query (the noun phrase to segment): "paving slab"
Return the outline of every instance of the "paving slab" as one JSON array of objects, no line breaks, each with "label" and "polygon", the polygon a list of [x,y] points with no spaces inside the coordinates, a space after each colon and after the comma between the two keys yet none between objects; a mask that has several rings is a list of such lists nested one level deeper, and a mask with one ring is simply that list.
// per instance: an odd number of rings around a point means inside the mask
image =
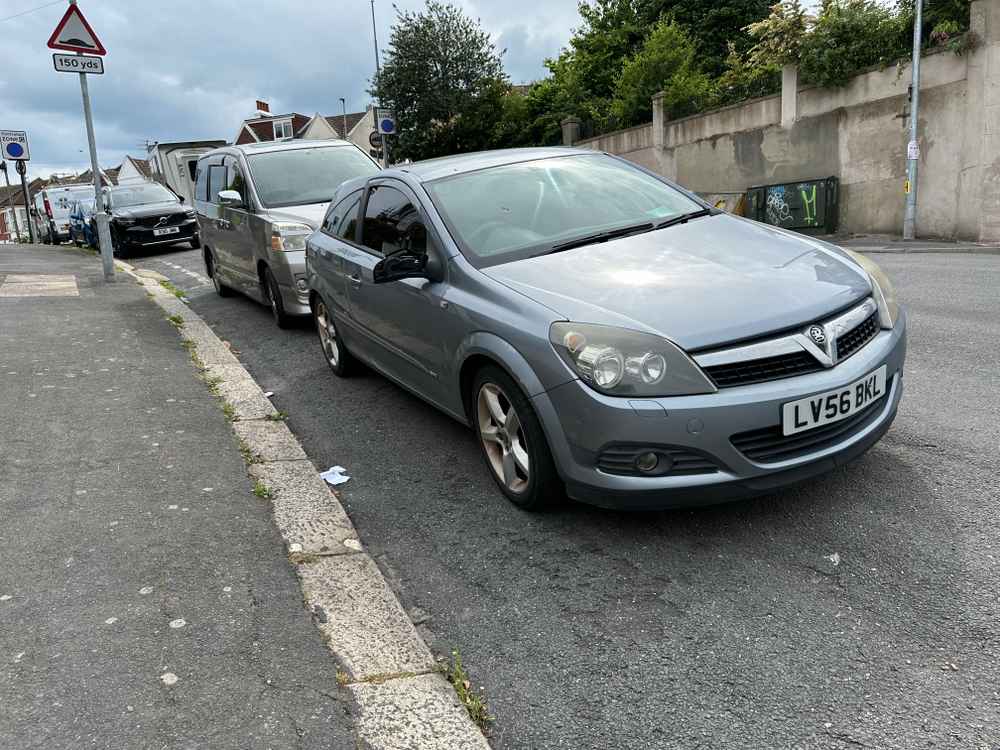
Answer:
[{"label": "paving slab", "polygon": [[265,462],[272,461],[288,461],[305,460],[306,456],[300,445],[283,421],[265,420],[238,421],[233,423],[235,432],[258,460]]}]

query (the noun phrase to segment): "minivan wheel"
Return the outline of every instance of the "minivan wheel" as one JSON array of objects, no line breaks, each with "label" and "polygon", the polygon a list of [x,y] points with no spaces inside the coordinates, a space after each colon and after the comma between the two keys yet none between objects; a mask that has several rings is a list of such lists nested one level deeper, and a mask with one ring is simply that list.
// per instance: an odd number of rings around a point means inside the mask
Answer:
[{"label": "minivan wheel", "polygon": [[229,287],[222,283],[217,270],[214,254],[209,249],[205,253],[205,259],[206,273],[212,281],[216,292],[221,297],[227,297],[231,295],[232,291]]},{"label": "minivan wheel", "polygon": [[509,375],[498,367],[488,366],[479,371],[474,379],[471,404],[473,420],[482,454],[491,475],[504,495],[513,503],[526,510],[539,510],[557,503],[564,495],[564,488],[556,470],[550,451],[539,421],[527,398]]},{"label": "minivan wheel", "polygon": [[334,373],[340,377],[346,377],[354,369],[355,361],[353,356],[346,348],[337,333],[334,317],[321,298],[316,300],[313,309],[314,318],[318,335],[325,359]]},{"label": "minivan wheel", "polygon": [[264,272],[264,283],[265,293],[275,321],[279,328],[288,328],[291,324],[291,318],[285,311],[278,284],[270,269],[265,267]]}]

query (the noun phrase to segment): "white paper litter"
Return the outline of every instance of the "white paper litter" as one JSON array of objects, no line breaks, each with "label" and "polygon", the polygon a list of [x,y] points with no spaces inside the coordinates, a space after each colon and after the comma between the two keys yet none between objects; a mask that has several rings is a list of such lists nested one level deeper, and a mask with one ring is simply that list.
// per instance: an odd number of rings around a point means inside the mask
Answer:
[{"label": "white paper litter", "polygon": [[342,473],[347,470],[341,466],[333,466],[325,472],[320,473],[320,477],[326,481],[329,485],[336,486],[345,483],[351,478]]},{"label": "white paper litter", "polygon": [[265,393],[264,391],[264,396],[268,398],[272,397],[274,394],[274,392],[272,391],[266,391]]}]

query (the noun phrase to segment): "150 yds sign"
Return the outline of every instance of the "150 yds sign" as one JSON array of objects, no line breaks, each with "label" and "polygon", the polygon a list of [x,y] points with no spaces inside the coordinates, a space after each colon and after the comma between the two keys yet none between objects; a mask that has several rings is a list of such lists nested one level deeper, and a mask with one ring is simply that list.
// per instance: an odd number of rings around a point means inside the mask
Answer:
[{"label": "150 yds sign", "polygon": [[55,71],[63,72],[96,74],[104,74],[103,58],[94,56],[76,55],[55,53],[53,57]]}]

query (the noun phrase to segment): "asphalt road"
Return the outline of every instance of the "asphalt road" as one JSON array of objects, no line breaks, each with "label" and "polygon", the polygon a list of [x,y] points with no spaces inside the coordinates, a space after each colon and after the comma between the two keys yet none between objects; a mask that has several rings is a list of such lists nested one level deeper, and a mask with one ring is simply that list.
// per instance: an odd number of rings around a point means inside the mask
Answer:
[{"label": "asphalt road", "polygon": [[352,520],[436,652],[459,650],[476,686],[483,685],[496,721],[491,739],[495,749],[548,748],[994,748],[1000,745],[1000,587],[998,583],[1000,356],[996,333],[1000,328],[1000,256],[878,255],[910,310],[910,350],[902,412],[886,438],[859,461],[814,482],[764,498],[715,508],[636,515],[570,505],[546,515],[523,514],[501,498],[482,464],[470,432],[372,372],[340,381],[327,370],[310,324],[286,333],[275,328],[267,310],[244,298],[219,299],[208,284],[197,251],[177,251],[133,261],[165,274],[189,294],[191,304],[233,348],[280,408],[317,466],[344,465],[353,478],[341,492]]}]

